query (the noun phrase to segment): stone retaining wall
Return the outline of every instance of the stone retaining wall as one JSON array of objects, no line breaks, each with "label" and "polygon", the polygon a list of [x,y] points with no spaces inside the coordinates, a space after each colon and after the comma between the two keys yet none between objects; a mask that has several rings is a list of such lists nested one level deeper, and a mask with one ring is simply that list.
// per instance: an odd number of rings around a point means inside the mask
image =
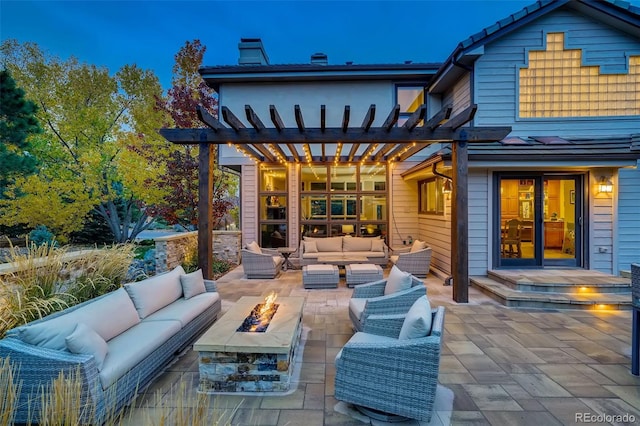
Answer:
[{"label": "stone retaining wall", "polygon": [[[155,246],[156,274],[168,271],[181,264],[185,258],[190,252],[192,247],[197,247],[198,231],[193,231],[169,236],[154,238]],[[243,234],[239,231],[213,231],[213,258],[221,260],[225,260],[236,264],[240,263],[241,235]]]}]

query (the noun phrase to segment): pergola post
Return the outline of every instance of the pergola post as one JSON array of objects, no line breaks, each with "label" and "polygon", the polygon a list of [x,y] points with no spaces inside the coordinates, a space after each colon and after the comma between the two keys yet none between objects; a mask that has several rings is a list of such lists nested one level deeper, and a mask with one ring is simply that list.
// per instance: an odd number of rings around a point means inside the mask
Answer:
[{"label": "pergola post", "polygon": [[213,254],[213,214],[212,210],[213,190],[213,177],[215,145],[200,142],[199,147],[199,163],[198,172],[199,188],[198,211],[198,264],[202,271],[205,279],[213,279],[213,270],[212,266]]},{"label": "pergola post", "polygon": [[462,131],[459,140],[454,140],[452,144],[453,194],[451,241],[452,251],[451,255],[453,280],[453,300],[459,303],[468,303],[468,287],[469,283],[468,262],[469,258],[468,251],[468,145],[466,138],[466,132]]}]

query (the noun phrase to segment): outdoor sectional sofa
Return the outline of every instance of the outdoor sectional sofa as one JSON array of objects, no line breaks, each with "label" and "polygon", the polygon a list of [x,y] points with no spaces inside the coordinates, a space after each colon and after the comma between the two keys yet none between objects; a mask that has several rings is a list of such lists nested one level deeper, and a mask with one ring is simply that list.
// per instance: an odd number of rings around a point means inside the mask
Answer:
[{"label": "outdoor sectional sofa", "polygon": [[144,389],[163,368],[211,325],[217,318],[221,310],[221,301],[214,282],[202,279],[202,272],[185,274],[183,268],[179,266],[170,272],[127,285],[115,291],[56,313],[9,331],[4,339],[0,340],[0,358],[8,357],[18,368],[16,382],[22,381],[21,392],[16,402],[17,408],[15,423],[37,422],[41,400],[36,396],[42,387],[46,388],[63,371],[67,373],[79,372],[82,388],[81,401],[91,407],[82,423],[102,424],[107,416],[127,405],[137,393]]},{"label": "outdoor sectional sofa", "polygon": [[363,256],[368,258],[369,262],[383,266],[386,266],[389,260],[388,247],[381,238],[374,238],[343,236],[320,238],[309,237],[305,236],[301,242],[299,251],[300,265],[308,265],[318,263],[318,258],[324,256]]}]

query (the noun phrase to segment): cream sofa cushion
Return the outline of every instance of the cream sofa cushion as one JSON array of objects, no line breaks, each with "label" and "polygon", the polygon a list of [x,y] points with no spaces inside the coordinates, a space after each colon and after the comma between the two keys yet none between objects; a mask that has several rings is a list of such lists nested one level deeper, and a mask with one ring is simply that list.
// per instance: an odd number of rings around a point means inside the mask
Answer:
[{"label": "cream sofa cushion", "polygon": [[372,246],[372,238],[351,237],[349,238],[343,238],[343,251],[349,253],[347,252],[366,251],[370,251]]},{"label": "cream sofa cushion", "polygon": [[178,266],[169,272],[139,282],[127,284],[123,286],[133,301],[139,316],[142,319],[173,302],[182,296],[183,292],[180,278],[185,272],[182,266]]},{"label": "cream sofa cushion", "polygon": [[66,337],[72,334],[78,324],[83,323],[107,341],[127,330],[140,322],[140,318],[132,301],[124,289],[120,288],[85,305],[56,317],[33,324],[29,324],[17,329],[18,338],[29,344],[59,350],[66,350],[67,346],[65,341]]},{"label": "cream sofa cushion", "polygon": [[371,242],[371,251],[378,252],[384,252],[384,241],[381,239],[373,238]]},{"label": "cream sofa cushion", "polygon": [[220,299],[219,293],[215,292],[205,292],[192,297],[189,299],[180,299],[152,314],[143,320],[143,322],[154,321],[175,320],[180,321],[182,328],[190,322]]},{"label": "cream sofa cushion", "polygon": [[315,240],[318,252],[342,252],[342,244],[343,237],[329,237],[327,238],[320,238]]},{"label": "cream sofa cushion", "polygon": [[318,253],[318,250],[317,245],[315,240],[309,240],[311,241],[306,241],[302,244],[304,244],[304,252],[307,253]]}]

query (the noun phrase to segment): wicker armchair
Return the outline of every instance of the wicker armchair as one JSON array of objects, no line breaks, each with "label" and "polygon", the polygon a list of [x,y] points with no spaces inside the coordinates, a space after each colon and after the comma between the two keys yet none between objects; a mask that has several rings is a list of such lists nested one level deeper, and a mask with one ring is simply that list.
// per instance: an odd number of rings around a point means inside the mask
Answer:
[{"label": "wicker armchair", "polygon": [[265,279],[274,278],[279,274],[282,269],[284,258],[279,254],[277,250],[273,250],[261,248],[261,254],[247,249],[242,249],[242,263],[246,277],[249,279]]},{"label": "wicker armchair", "polygon": [[370,315],[379,314],[405,314],[411,307],[414,302],[420,297],[426,294],[426,288],[423,281],[413,276],[412,277],[411,288],[387,295],[383,295],[387,280],[381,280],[366,284],[356,285],[349,303],[349,315],[354,327],[358,331],[362,331],[367,320]]},{"label": "wicker armchair", "polygon": [[402,249],[394,249],[394,255],[390,256],[390,261],[402,271],[408,272],[417,277],[426,278],[429,272],[432,253],[432,249],[429,247],[413,252],[409,252],[410,248]]},{"label": "wicker armchair", "polygon": [[402,340],[397,339],[404,320],[404,315],[375,315],[370,317],[365,327],[365,332],[357,333],[348,341],[336,357],[335,398],[362,408],[429,422],[432,415],[437,386],[441,349],[444,327],[445,307],[439,307],[432,310],[432,326],[430,334],[425,337]]}]

